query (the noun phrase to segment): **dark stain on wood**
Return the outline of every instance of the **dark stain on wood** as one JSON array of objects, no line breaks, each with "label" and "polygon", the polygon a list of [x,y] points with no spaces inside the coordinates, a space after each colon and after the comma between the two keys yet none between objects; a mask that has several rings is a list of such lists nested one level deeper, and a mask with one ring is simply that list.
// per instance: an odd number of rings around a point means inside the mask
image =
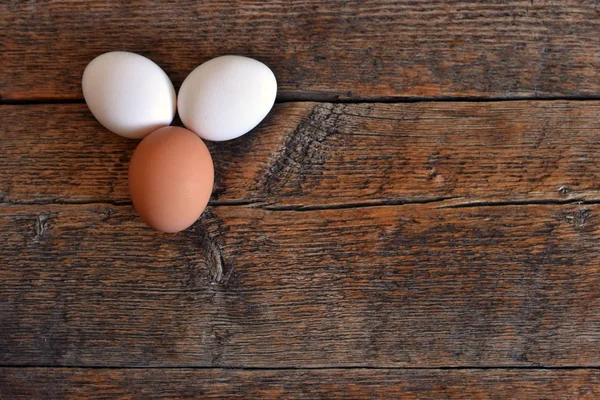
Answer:
[{"label": "dark stain on wood", "polygon": [[308,116],[300,122],[297,126],[286,138],[281,151],[273,157],[261,179],[261,187],[266,197],[273,197],[281,193],[283,187],[291,187],[290,196],[301,195],[307,190],[311,190],[310,186],[305,186],[309,176],[319,175],[319,170],[331,152],[326,143],[328,135],[333,134],[335,129],[341,105],[326,104],[314,106]]}]

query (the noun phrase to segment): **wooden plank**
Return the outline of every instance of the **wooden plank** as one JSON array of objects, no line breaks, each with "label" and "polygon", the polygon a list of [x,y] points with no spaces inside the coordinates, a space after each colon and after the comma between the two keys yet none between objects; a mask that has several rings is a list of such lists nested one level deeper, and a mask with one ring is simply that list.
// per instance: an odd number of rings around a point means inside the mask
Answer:
[{"label": "wooden plank", "polygon": [[369,99],[387,97],[419,97],[434,98],[460,96],[485,97],[600,96],[600,8],[595,0],[548,1],[512,0],[488,2],[440,1],[422,3],[410,0],[394,1],[279,1],[160,2],[147,0],[94,2],[56,1],[51,2],[10,0],[0,3],[0,11],[3,36],[0,57],[0,96],[5,100],[38,99],[81,99],[80,80],[85,65],[98,54],[113,50],[129,50],[148,56],[164,68],[177,87],[194,67],[216,55],[239,54],[258,58],[272,67],[278,79],[280,99]]},{"label": "wooden plank", "polygon": [[359,369],[342,370],[279,370],[255,371],[210,369],[206,370],[174,369],[97,369],[25,368],[0,368],[0,397],[10,399],[42,399],[67,398],[104,399],[141,398],[145,399],[218,398],[238,399],[247,398],[341,399],[392,398],[415,399],[504,399],[508,398],[529,399],[560,398],[597,399],[600,394],[600,372],[596,370],[374,370]]},{"label": "wooden plank", "polygon": [[[266,121],[254,132],[235,141],[209,145],[215,161],[216,183],[213,201],[255,201],[281,206],[324,205],[423,201],[445,199],[455,203],[485,201],[600,200],[600,101],[561,101],[543,102],[513,101],[487,103],[344,104],[314,103],[289,103],[277,105]],[[137,143],[109,133],[97,123],[83,104],[0,106],[0,139],[0,196],[6,202],[128,202],[127,173],[129,158]]]},{"label": "wooden plank", "polygon": [[598,205],[540,205],[495,207],[437,208],[431,204],[308,211],[274,211],[236,206],[212,207],[194,228],[176,235],[161,234],[145,227],[130,206],[94,205],[21,205],[0,207],[0,283],[0,365],[103,366],[353,367],[522,366],[600,366],[600,266]]}]

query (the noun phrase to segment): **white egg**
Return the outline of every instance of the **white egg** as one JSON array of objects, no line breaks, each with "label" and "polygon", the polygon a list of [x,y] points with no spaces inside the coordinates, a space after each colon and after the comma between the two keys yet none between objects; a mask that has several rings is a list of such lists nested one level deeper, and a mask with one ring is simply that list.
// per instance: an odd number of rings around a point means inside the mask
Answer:
[{"label": "white egg", "polygon": [[159,128],[170,124],[173,120],[176,108],[176,94],[172,83],[164,71],[152,61],[140,55],[128,52],[116,51],[100,55],[90,62],[83,73],[82,84],[82,89],[85,100],[91,112],[100,123],[109,130],[117,134],[128,138],[139,139]]},{"label": "white egg", "polygon": [[277,92],[277,83],[274,74],[265,64],[250,58],[232,55],[228,55],[212,59],[199,66],[190,73],[184,81],[178,94],[178,106],[180,118],[184,125],[204,139],[215,141],[224,141],[236,138],[250,131],[264,119],[273,106]]}]

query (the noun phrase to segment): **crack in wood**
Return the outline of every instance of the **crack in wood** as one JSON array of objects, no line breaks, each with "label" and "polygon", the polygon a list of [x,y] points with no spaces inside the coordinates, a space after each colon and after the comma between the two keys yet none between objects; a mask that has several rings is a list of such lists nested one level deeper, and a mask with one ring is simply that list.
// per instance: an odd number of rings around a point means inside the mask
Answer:
[{"label": "crack in wood", "polygon": [[[356,104],[370,103],[374,104],[415,103],[433,103],[454,102],[459,103],[466,102],[487,103],[525,101],[537,101],[541,102],[562,101],[596,101],[600,100],[600,95],[574,95],[552,96],[531,95],[515,96],[491,96],[487,97],[481,96],[445,96],[441,97],[397,96],[354,96],[351,98],[342,98],[337,94],[320,93],[296,94],[279,94],[276,100],[275,104],[292,103],[309,103]],[[0,99],[0,106],[11,106],[46,105],[57,104],[85,104],[84,98],[62,99],[43,99],[33,97],[24,99]]]},{"label": "crack in wood", "polygon": [[211,370],[217,371],[221,370],[265,371],[304,371],[351,370],[414,371],[481,371],[486,370],[509,371],[537,371],[566,371],[589,370],[600,370],[600,365],[567,365],[563,366],[541,365],[532,366],[528,365],[472,365],[450,366],[405,366],[399,367],[393,366],[349,365],[312,366],[286,367],[271,366],[261,367],[251,366],[221,365],[217,366],[209,365],[170,365],[166,366],[146,365],[108,365],[66,364],[57,365],[51,364],[0,364],[0,368],[7,369],[78,369],[101,370]]},{"label": "crack in wood", "polygon": [[499,201],[477,201],[446,205],[443,205],[436,208],[463,208],[486,207],[522,206],[533,205],[566,205],[570,204],[581,205],[587,205],[600,204],[600,199],[546,199],[541,199],[537,200],[521,200]]},{"label": "crack in wood", "polygon": [[[570,204],[581,205],[589,205],[600,204],[600,199],[586,199],[582,198],[568,199],[557,199],[507,200],[499,201],[489,200],[461,201],[461,197],[443,197],[438,197],[414,199],[405,198],[380,199],[368,201],[326,204],[279,204],[269,201],[257,199],[253,200],[238,200],[210,202],[208,207],[246,207],[256,209],[262,209],[270,211],[311,211],[375,207],[413,205],[426,205],[434,203],[443,203],[436,208],[464,208],[487,207],[502,207],[536,205],[566,205]],[[24,206],[57,205],[95,205],[126,206],[132,204],[124,202],[114,203],[108,201],[94,201],[68,202],[38,201],[28,202],[0,202],[0,204]],[[114,213],[113,209],[108,215],[104,210],[105,221]]]}]

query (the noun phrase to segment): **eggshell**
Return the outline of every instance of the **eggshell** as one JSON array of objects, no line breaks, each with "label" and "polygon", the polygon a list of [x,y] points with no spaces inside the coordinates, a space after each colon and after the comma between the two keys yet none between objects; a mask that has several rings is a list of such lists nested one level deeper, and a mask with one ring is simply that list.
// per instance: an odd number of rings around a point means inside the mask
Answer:
[{"label": "eggshell", "polygon": [[178,105],[180,118],[185,126],[205,139],[215,141],[223,141],[236,138],[250,131],[263,120],[273,106],[277,92],[277,83],[274,74],[265,64],[250,58],[232,55],[228,55],[212,59],[204,63],[193,70],[183,82],[178,95]]},{"label": "eggshell", "polygon": [[169,125],[172,121],[176,111],[176,94],[172,83],[164,71],[152,61],[140,55],[128,52],[116,51],[100,55],[90,62],[83,73],[82,82],[82,89],[85,100],[90,110],[99,122],[109,130],[119,135],[129,138],[138,139],[161,127]]},{"label": "eggshell", "polygon": [[198,219],[207,205],[213,188],[214,172],[211,155],[202,140],[195,133],[180,127],[163,127],[151,133],[140,142],[131,159],[129,170],[129,185],[132,201],[141,218],[151,227],[160,231],[173,233],[186,229]]}]

